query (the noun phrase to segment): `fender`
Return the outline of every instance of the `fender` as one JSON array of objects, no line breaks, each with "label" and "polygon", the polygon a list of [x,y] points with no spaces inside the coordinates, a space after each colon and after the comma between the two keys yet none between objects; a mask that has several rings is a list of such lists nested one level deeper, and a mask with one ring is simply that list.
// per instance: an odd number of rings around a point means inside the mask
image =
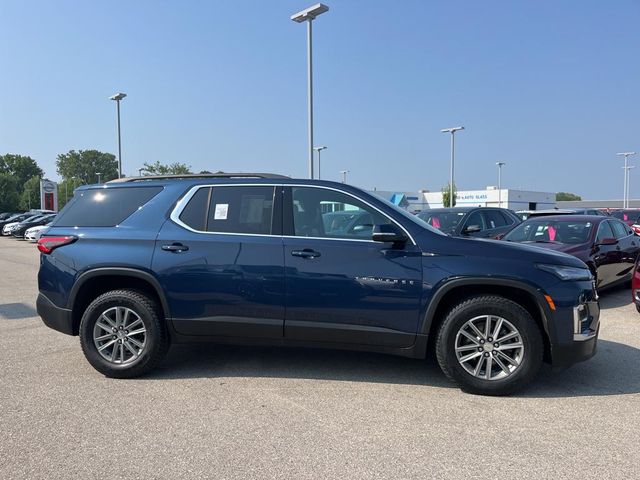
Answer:
[{"label": "fender", "polygon": [[159,281],[151,274],[145,271],[133,268],[119,267],[105,267],[103,268],[97,268],[86,271],[79,275],[72,288],[67,303],[67,308],[71,309],[75,303],[76,297],[81,287],[90,279],[102,276],[122,276],[138,278],[148,282],[155,290],[160,300],[165,318],[169,319],[171,318],[169,306]]},{"label": "fender", "polygon": [[549,338],[553,339],[548,319],[553,315],[550,308],[544,298],[542,293],[534,287],[524,282],[506,278],[468,277],[450,279],[437,289],[430,302],[418,333],[428,335],[435,316],[435,313],[440,302],[446,294],[455,288],[465,286],[494,286],[509,287],[523,291],[532,296],[536,303],[540,313],[544,329]]}]

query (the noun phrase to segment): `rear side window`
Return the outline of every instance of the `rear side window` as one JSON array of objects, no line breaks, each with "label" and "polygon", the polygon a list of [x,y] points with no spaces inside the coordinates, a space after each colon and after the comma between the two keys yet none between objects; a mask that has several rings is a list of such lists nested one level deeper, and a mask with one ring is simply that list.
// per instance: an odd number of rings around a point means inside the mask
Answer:
[{"label": "rear side window", "polygon": [[616,239],[620,239],[630,235],[631,234],[627,226],[627,225],[624,224],[618,221],[611,221],[611,222]]},{"label": "rear side window", "polygon": [[58,216],[54,226],[71,227],[75,226],[96,227],[112,227],[121,223],[150,200],[161,191],[163,187],[124,187],[122,188],[103,188],[87,190],[76,193],[74,200]]},{"label": "rear side window", "polygon": [[598,230],[596,239],[596,243],[600,242],[607,238],[615,238],[609,220],[601,222]]},{"label": "rear side window", "polygon": [[221,186],[219,187],[202,187],[193,196],[180,215],[180,220],[192,229],[203,232],[247,234],[270,234],[272,221],[274,186]]}]

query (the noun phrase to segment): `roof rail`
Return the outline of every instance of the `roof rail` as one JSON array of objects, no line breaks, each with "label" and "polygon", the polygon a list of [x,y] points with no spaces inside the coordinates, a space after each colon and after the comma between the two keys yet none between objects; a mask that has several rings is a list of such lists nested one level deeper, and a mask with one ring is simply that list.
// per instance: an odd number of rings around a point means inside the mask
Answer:
[{"label": "roof rail", "polygon": [[283,175],[267,173],[224,173],[195,174],[160,175],[154,175],[131,177],[125,177],[113,180],[105,183],[120,183],[142,181],[159,180],[182,179],[215,178],[249,178],[272,179],[282,179],[291,178]]}]

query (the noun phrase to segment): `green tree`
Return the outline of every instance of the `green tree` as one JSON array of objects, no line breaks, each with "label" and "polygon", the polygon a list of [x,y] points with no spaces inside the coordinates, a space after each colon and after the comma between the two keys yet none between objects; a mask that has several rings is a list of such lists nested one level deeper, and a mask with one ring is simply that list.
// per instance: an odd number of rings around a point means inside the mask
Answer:
[{"label": "green tree", "polygon": [[64,179],[71,179],[76,178],[78,182],[86,184],[94,183],[98,183],[98,173],[100,173],[101,181],[105,182],[114,179],[118,177],[118,162],[113,154],[101,152],[96,150],[71,150],[67,153],[58,155],[56,163],[58,174]]},{"label": "green tree", "polygon": [[443,205],[445,207],[451,207],[456,205],[457,195],[457,189],[455,183],[453,185],[453,194],[454,192],[453,201],[453,206],[450,200],[451,193],[450,182],[446,186],[442,187],[442,191]]},{"label": "green tree", "polygon": [[73,197],[75,188],[79,187],[82,183],[79,179],[67,179],[59,182],[58,185],[58,209],[61,210]]},{"label": "green tree", "polygon": [[157,161],[152,164],[145,162],[143,165],[144,175],[176,175],[191,174],[191,167],[183,163],[176,162],[168,165],[162,163]]},{"label": "green tree", "polygon": [[556,193],[556,201],[578,201],[582,200],[581,196],[572,193],[566,192],[560,192]]},{"label": "green tree", "polygon": [[38,165],[36,161],[30,157],[13,154],[7,154],[0,156],[0,173],[8,174],[14,178],[18,187],[18,193],[22,194],[22,187],[27,181],[33,177],[40,177],[44,175],[43,171]]},{"label": "green tree", "polygon": [[19,203],[18,184],[15,178],[9,174],[5,173],[0,173],[0,212],[10,212],[18,210]]},{"label": "green tree", "polygon": [[33,177],[25,182],[20,195],[20,209],[24,210],[33,209],[39,209],[41,205],[40,192],[40,177]]}]

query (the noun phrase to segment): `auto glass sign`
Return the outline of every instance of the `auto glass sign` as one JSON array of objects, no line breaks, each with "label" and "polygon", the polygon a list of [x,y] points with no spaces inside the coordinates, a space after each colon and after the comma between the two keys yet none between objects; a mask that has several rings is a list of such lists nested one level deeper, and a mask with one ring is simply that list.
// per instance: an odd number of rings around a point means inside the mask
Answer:
[{"label": "auto glass sign", "polygon": [[459,200],[487,200],[488,196],[486,193],[472,193],[470,194],[462,195],[458,195],[455,197]]}]

